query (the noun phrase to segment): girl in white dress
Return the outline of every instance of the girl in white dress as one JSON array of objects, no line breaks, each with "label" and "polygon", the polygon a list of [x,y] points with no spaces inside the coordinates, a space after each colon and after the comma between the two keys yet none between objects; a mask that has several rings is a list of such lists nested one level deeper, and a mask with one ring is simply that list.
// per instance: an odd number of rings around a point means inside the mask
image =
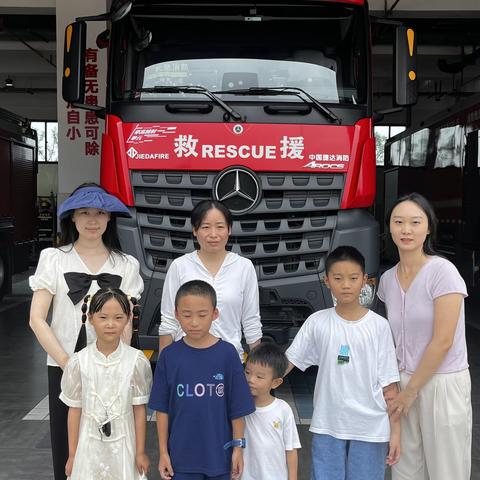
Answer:
[{"label": "girl in white dress", "polygon": [[66,475],[72,480],[137,480],[147,473],[150,461],[145,453],[146,419],[146,407],[151,389],[152,377],[150,363],[141,351],[127,345],[119,339],[131,316],[130,300],[120,289],[101,289],[92,297],[88,312],[88,318],[96,333],[97,340],[72,356],[65,367],[62,379],[60,399],[69,406],[68,419],[68,437],[69,455],[65,470]]},{"label": "girl in white dress", "polygon": [[[137,299],[143,291],[143,281],[139,273],[139,264],[136,258],[121,252],[116,226],[116,216],[131,216],[125,205],[96,184],[84,184],[79,187],[60,205],[58,213],[60,221],[61,238],[59,248],[47,248],[42,251],[35,274],[30,277],[30,287],[34,291],[30,314],[30,325],[39,342],[47,353],[50,426],[54,480],[65,480],[65,465],[68,457],[67,422],[68,407],[59,399],[62,370],[72,354],[95,340],[95,330],[87,323],[82,325],[82,302],[86,295],[95,293],[100,287],[120,288]],[[125,331],[125,340],[129,341],[129,327]],[[52,306],[50,324],[47,317]]]}]

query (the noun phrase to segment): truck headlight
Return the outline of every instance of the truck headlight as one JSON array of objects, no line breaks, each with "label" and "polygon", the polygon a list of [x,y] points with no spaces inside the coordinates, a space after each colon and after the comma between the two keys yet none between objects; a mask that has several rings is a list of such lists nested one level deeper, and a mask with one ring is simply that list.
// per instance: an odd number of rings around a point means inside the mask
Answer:
[{"label": "truck headlight", "polygon": [[377,277],[372,277],[367,280],[367,282],[360,292],[359,300],[361,305],[369,309],[374,303],[377,284]]}]

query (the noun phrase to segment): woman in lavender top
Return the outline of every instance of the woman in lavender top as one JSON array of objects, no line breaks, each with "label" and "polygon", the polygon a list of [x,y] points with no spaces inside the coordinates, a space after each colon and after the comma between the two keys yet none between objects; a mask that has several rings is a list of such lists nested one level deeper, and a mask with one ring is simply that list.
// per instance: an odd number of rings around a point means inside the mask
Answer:
[{"label": "woman in lavender top", "polygon": [[400,262],[382,275],[377,296],[384,302],[396,345],[396,352],[401,374],[401,391],[389,398],[389,414],[402,417],[402,455],[398,464],[393,467],[393,480],[470,480],[472,426],[471,387],[468,367],[465,332],[464,299],[467,295],[465,283],[453,264],[434,252],[432,242],[435,236],[437,221],[432,207],[424,197],[415,192],[397,200],[388,218],[391,236],[398,249]]}]

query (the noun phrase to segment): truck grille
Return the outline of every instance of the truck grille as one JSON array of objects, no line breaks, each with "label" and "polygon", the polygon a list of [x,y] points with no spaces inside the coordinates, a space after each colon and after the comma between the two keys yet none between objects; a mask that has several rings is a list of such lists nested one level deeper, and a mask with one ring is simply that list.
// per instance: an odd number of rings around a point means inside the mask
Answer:
[{"label": "truck grille", "polygon": [[[262,198],[253,211],[234,218],[232,234],[227,248],[252,260],[256,268],[259,280],[308,275],[323,269],[323,260],[329,250],[340,204],[344,181],[344,174],[300,173],[258,173],[262,188]],[[178,172],[134,171],[132,175],[132,185],[146,263],[152,270],[166,272],[174,258],[194,250],[196,246],[191,233],[190,212],[198,202],[212,198],[212,187],[218,172]]]}]

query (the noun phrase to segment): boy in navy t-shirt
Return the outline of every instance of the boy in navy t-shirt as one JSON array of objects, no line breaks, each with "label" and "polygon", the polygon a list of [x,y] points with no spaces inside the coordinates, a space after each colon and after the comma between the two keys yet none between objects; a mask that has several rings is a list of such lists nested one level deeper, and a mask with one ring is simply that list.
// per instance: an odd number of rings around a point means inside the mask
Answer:
[{"label": "boy in navy t-shirt", "polygon": [[187,480],[222,480],[239,479],[243,471],[244,417],[255,411],[255,407],[238,354],[233,346],[209,333],[211,324],[218,316],[215,290],[206,282],[195,280],[183,284],[178,290],[175,300],[175,315],[185,333],[185,337],[164,349],[157,363],[149,405],[156,413],[160,455],[159,470],[162,479]]}]

